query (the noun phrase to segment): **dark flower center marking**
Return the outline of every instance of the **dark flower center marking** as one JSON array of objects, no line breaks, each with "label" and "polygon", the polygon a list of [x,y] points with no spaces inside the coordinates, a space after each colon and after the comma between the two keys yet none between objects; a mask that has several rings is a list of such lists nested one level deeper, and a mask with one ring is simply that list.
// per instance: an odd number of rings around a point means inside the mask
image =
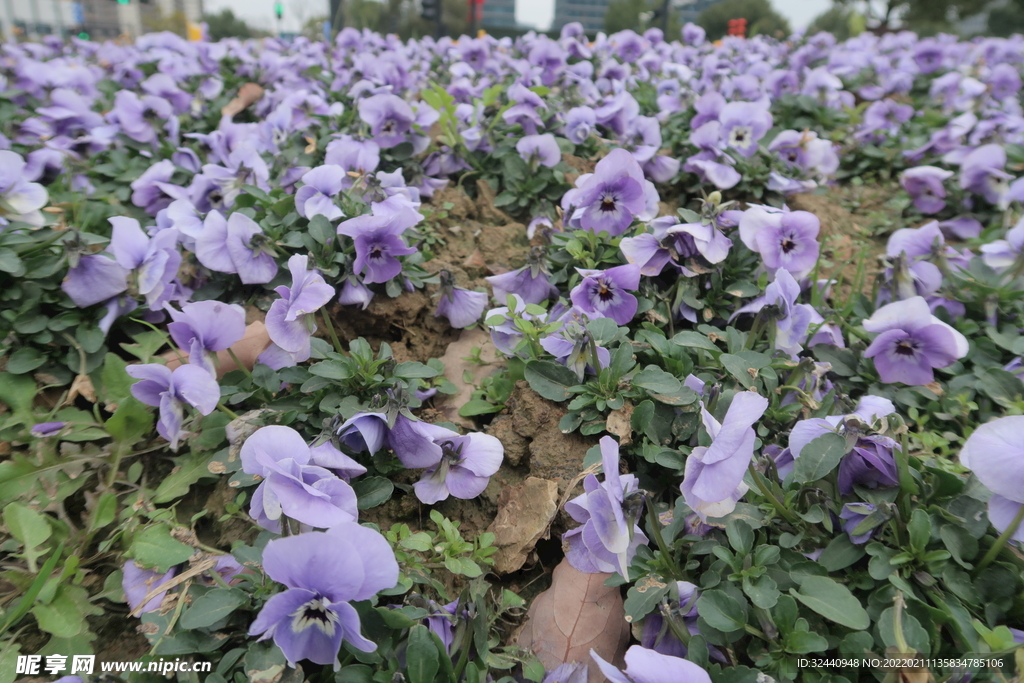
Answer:
[{"label": "dark flower center marking", "polygon": [[912,340],[906,339],[908,340],[903,340],[897,343],[895,353],[900,356],[914,356],[916,351],[917,344]]},{"label": "dark flower center marking", "polygon": [[788,155],[788,159],[791,163],[795,163],[798,159],[798,155],[796,151],[794,150],[795,151],[790,151]]},{"label": "dark flower center marking", "polygon": [[316,627],[327,635],[333,635],[338,618],[336,613],[325,606],[323,598],[319,597],[301,606],[301,607],[292,614],[293,619],[292,630],[297,633],[312,627]]},{"label": "dark flower center marking", "polygon": [[598,286],[598,297],[604,302],[608,302],[614,298],[614,293],[605,282],[600,282]]},{"label": "dark flower center marking", "polygon": [[389,134],[395,132],[396,124],[394,120],[390,119],[385,122],[382,128],[382,132]]},{"label": "dark flower center marking", "polygon": [[786,237],[782,240],[781,244],[782,252],[788,254],[796,248],[796,242],[790,237]]},{"label": "dark flower center marking", "polygon": [[600,210],[604,212],[611,212],[615,210],[615,204],[616,204],[614,195],[604,195],[601,200]]},{"label": "dark flower center marking", "polygon": [[384,255],[384,251],[382,247],[378,245],[374,245],[370,250],[368,255],[370,259],[382,259]]}]

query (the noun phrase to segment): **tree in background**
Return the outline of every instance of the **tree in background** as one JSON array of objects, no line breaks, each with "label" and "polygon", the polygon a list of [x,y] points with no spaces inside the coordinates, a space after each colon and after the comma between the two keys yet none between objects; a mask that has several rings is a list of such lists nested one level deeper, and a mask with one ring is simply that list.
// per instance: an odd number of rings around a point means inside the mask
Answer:
[{"label": "tree in background", "polygon": [[251,28],[243,19],[236,17],[232,10],[226,8],[217,14],[205,14],[202,20],[207,23],[209,37],[211,41],[217,41],[225,38],[234,37],[243,39],[268,36],[268,32]]},{"label": "tree in background", "polygon": [[1024,0],[1010,0],[1002,6],[991,9],[988,16],[987,30],[990,35],[1004,37],[1017,33],[1024,33]]},{"label": "tree in background", "polygon": [[849,38],[861,34],[866,28],[866,21],[864,16],[854,9],[840,5],[835,5],[814,19],[808,27],[805,33],[810,36],[823,31],[833,34],[840,42]]},{"label": "tree in background", "polygon": [[155,16],[148,14],[143,17],[143,27],[146,32],[155,32],[168,31],[176,34],[182,37],[187,37],[187,16],[181,11],[177,11],[166,15],[160,8]]},{"label": "tree in background", "polygon": [[628,29],[639,31],[641,27],[641,14],[648,11],[646,0],[612,0],[607,7],[604,22],[604,31],[609,34]]},{"label": "tree in background", "polygon": [[705,29],[709,40],[718,40],[727,34],[729,20],[743,18],[747,20],[747,36],[763,34],[778,37],[789,36],[791,30],[787,20],[776,12],[767,0],[724,0],[701,11],[696,23]]},{"label": "tree in background", "polygon": [[[939,32],[953,32],[957,21],[976,14],[984,10],[990,0],[886,0],[871,2],[863,0],[835,0],[836,4],[846,7],[862,8],[869,29],[877,33],[885,32],[898,27],[915,31],[921,35],[932,35]],[[1017,5],[1024,8],[1024,2]],[[1019,1],[1011,0],[1011,4]]]}]

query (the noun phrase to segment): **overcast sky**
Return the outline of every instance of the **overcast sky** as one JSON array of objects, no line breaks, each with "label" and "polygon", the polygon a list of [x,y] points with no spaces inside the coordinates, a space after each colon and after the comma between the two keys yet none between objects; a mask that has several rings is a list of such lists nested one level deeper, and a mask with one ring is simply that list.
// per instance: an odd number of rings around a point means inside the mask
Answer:
[{"label": "overcast sky", "polygon": [[[271,30],[275,29],[275,20],[273,10],[274,0],[204,0],[205,11],[214,13],[223,8],[231,8],[235,14],[244,18],[251,25]],[[831,0],[770,0],[773,6],[788,19],[794,31],[803,29],[818,15],[828,9],[831,4]],[[307,20],[316,16],[325,16],[328,12],[328,0],[284,0],[285,10],[281,28],[285,31],[297,31]],[[554,11],[554,0],[517,0],[516,16],[519,22],[545,29],[551,24]]]}]

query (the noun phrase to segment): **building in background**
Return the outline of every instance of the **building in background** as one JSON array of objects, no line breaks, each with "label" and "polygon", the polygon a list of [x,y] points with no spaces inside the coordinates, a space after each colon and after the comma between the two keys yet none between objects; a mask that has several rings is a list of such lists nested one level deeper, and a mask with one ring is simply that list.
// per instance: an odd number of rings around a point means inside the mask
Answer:
[{"label": "building in background", "polygon": [[604,20],[610,0],[556,0],[554,19],[551,30],[557,31],[567,24],[573,22],[580,22],[589,35],[604,30]]},{"label": "building in background", "polygon": [[167,26],[167,21],[173,18],[199,24],[203,14],[202,0],[0,0],[0,27],[5,40],[36,40],[47,35],[82,35],[94,40],[111,39],[123,34],[138,36],[151,28]]},{"label": "building in background", "polygon": [[519,27],[516,22],[515,13],[516,0],[486,0],[483,7],[481,24],[483,28],[502,28],[515,29]]},{"label": "building in background", "polygon": [[722,0],[674,0],[672,4],[682,24],[689,22],[695,22],[702,11]]}]

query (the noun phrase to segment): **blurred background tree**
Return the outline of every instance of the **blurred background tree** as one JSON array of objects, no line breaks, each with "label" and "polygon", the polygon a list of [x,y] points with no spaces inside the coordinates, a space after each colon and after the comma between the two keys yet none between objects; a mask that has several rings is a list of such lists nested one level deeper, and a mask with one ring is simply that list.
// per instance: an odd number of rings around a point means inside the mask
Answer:
[{"label": "blurred background tree", "polygon": [[709,40],[718,40],[727,34],[729,20],[742,18],[747,20],[747,35],[750,37],[761,34],[777,37],[787,37],[791,32],[788,21],[774,10],[767,0],[724,0],[701,11],[696,23],[705,29]]},{"label": "blurred background tree", "polygon": [[156,16],[148,13],[144,16],[143,23],[144,30],[147,32],[152,32],[169,31],[187,39],[187,18],[183,11],[177,11],[166,15],[161,9]]},{"label": "blurred background tree", "polygon": [[269,36],[269,32],[251,27],[241,18],[237,17],[231,9],[226,8],[216,14],[205,14],[203,20],[207,25],[210,40],[217,41],[225,38],[234,37],[243,39],[264,37]]},{"label": "blurred background tree", "polygon": [[987,31],[990,35],[1004,37],[1008,37],[1016,33],[1024,34],[1024,0],[1011,0],[1003,2],[1000,6],[992,7],[989,11],[987,21]]},{"label": "blurred background tree", "polygon": [[[998,35],[1009,35],[1015,31],[1024,30],[1024,0],[1002,0],[1004,7],[998,8],[1000,1],[982,0],[886,0],[869,2],[865,0],[834,0],[834,7],[816,19],[812,25],[816,25],[820,19],[827,23],[833,19],[825,17],[837,9],[857,12],[865,18],[867,28],[876,33],[883,33],[891,30],[909,29],[923,36],[944,32],[957,33],[961,21],[984,12],[991,5],[997,6],[988,14],[989,32]],[[1017,28],[1004,28],[1005,33],[996,33],[992,24],[994,14],[997,21],[1005,21]]]}]

